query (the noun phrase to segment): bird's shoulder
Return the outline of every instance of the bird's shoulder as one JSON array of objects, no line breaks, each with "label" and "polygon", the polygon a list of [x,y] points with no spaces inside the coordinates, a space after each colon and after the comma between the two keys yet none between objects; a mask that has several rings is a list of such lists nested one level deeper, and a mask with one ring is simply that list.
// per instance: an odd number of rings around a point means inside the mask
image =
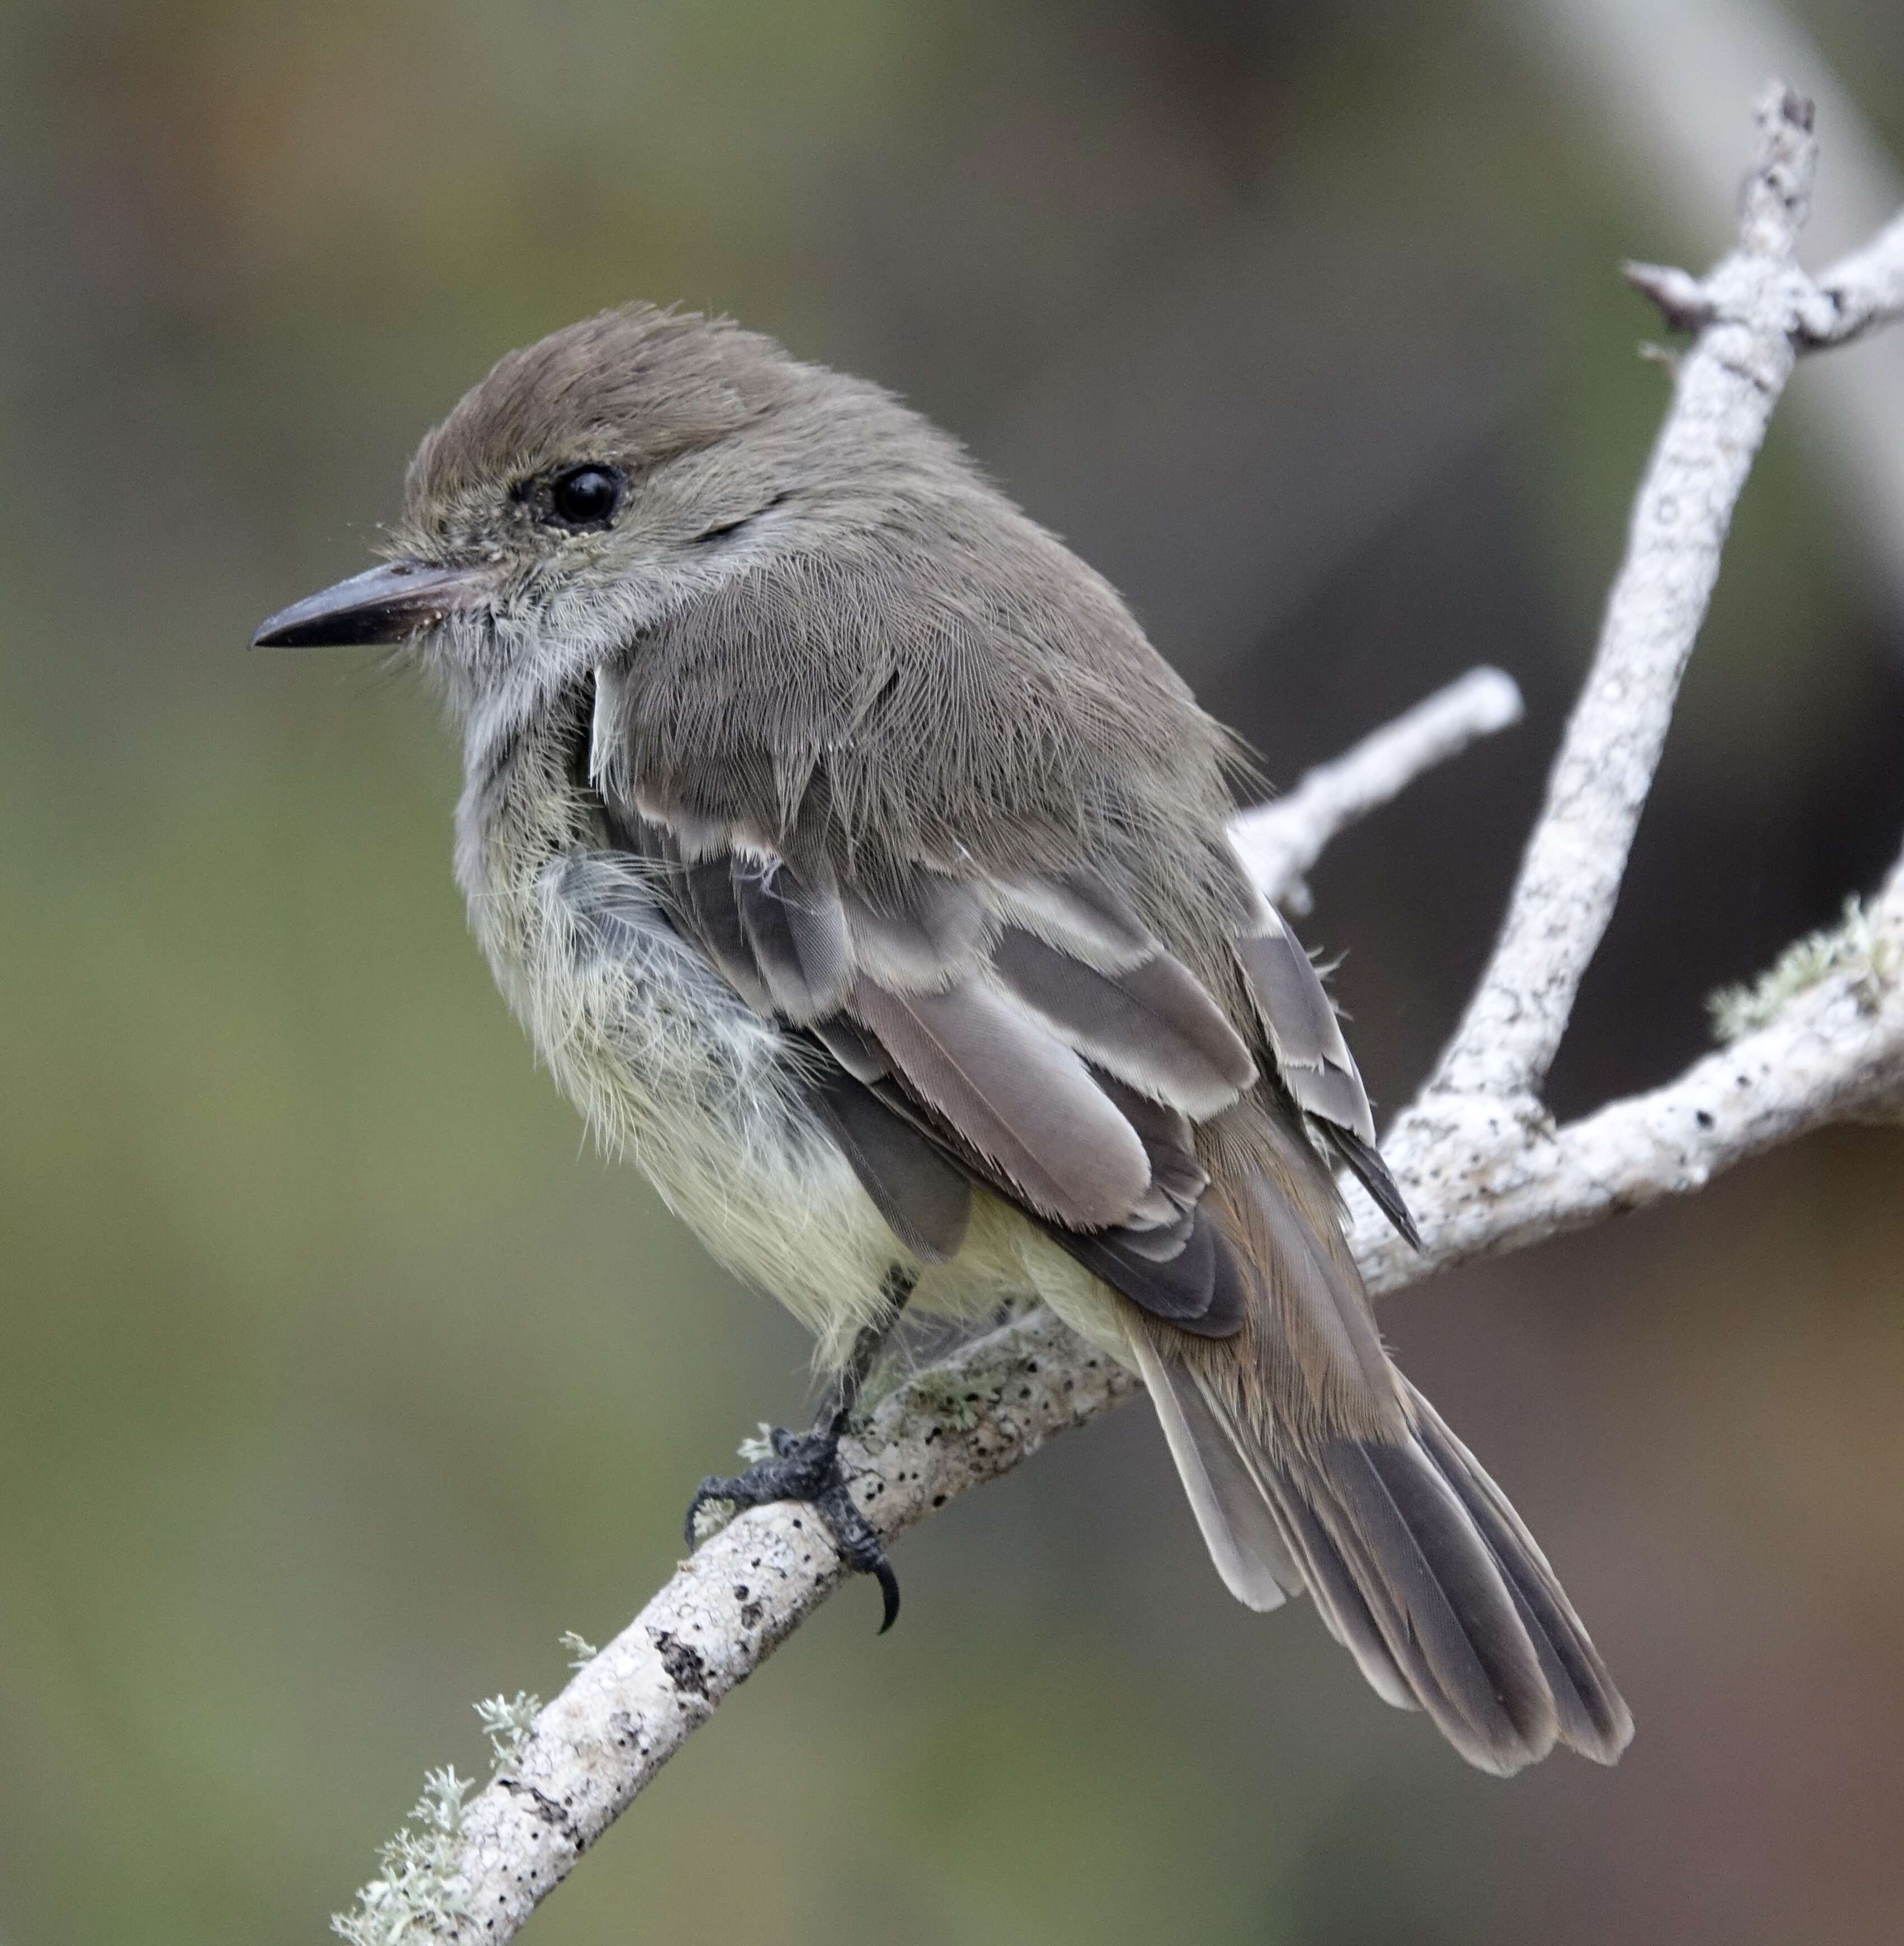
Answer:
[{"label": "bird's shoulder", "polygon": [[1182,832],[1207,845],[1227,815],[1232,743],[1154,647],[1116,592],[1068,548],[999,496],[973,485],[934,483],[874,497],[852,520],[818,524],[825,535],[768,553],[643,631],[600,675],[598,706],[617,760],[656,798],[706,817],[768,833],[793,857],[859,855],[874,871],[916,860],[984,871],[1062,868],[1123,832]]}]

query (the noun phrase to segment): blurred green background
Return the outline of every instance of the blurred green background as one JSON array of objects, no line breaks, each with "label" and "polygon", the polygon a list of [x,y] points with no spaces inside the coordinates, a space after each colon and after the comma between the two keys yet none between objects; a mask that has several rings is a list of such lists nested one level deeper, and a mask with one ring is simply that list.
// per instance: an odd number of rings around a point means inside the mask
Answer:
[{"label": "blurred green background", "polygon": [[[1658,326],[1615,274],[1620,256],[1709,258],[1729,212],[1695,221],[1610,129],[1603,75],[1556,52],[1559,0],[1498,11],[1455,0],[753,3],[11,0],[0,32],[0,1941],[316,1940],[436,1762],[481,1771],[474,1698],[564,1680],[561,1630],[606,1639],[669,1571],[685,1495],[759,1418],[800,1409],[805,1349],[790,1323],[714,1271],[635,1178],[588,1153],[466,942],[446,858],[455,753],[416,687],[349,654],[247,655],[259,616],[363,562],[415,439],[503,349],[632,295],[722,310],[907,394],[1133,596],[1162,647],[1284,780],[1476,660],[1513,672],[1531,716],[1340,843],[1318,872],[1309,941],[1350,954],[1338,981],[1372,1086],[1392,1106],[1419,1079],[1479,963],[1603,596],[1664,385],[1633,347]],[[546,1946],[654,1940],[802,1942],[1844,1942],[1895,1939],[1903,1902],[1904,1135],[1869,1129],[1807,1142],[1677,1206],[1435,1283],[1386,1314],[1405,1364],[1510,1490],[1561,1571],[1636,1708],[1638,1741],[1611,1775],[1562,1756],[1506,1787],[1464,1770],[1420,1719],[1382,1709],[1306,1611],[1247,1616],[1209,1572],[1146,1413],[1116,1414],[904,1543],[905,1624],[875,1648],[871,1596],[850,1589],[725,1709],[533,1923]],[[1553,1084],[1562,1111],[1663,1079],[1705,1044],[1702,999],[1876,879],[1904,829],[1904,584],[1808,422],[1804,374],[1751,486],[1627,891]],[[1890,0],[1819,0],[1799,15],[1894,153],[1904,153],[1904,20]]]}]

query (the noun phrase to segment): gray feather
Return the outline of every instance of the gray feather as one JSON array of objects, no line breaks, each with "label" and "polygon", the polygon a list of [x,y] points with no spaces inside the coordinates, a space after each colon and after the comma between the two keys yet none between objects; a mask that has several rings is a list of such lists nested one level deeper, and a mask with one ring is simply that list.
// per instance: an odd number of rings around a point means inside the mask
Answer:
[{"label": "gray feather", "polygon": [[1166,1261],[1186,1243],[1191,1233],[1192,1211],[1153,1180],[1151,1186],[1135,1203],[1119,1228],[1140,1241],[1143,1253],[1158,1261]]},{"label": "gray feather", "polygon": [[1093,1061],[1136,1089],[1202,1120],[1222,1112],[1255,1080],[1255,1069],[1245,1044],[1188,968],[1161,950],[1117,972],[1106,973],[1081,962],[1015,926],[1006,926],[994,950],[992,964],[1004,981]]},{"label": "gray feather", "polygon": [[899,995],[863,978],[852,989],[852,1012],[872,1032],[898,1073],[975,1151],[1001,1169],[1034,1209],[1074,1229],[1097,1231],[1122,1222],[1150,1185],[1150,1171],[1139,1138],[1090,1077],[1080,1058],[981,983],[967,979],[943,992]]},{"label": "gray feather", "polygon": [[1276,1608],[1303,1584],[1265,1502],[1238,1462],[1231,1443],[1216,1431],[1193,1382],[1182,1369],[1165,1361],[1141,1330],[1131,1335],[1140,1370],[1213,1563],[1233,1596],[1258,1612]]},{"label": "gray feather", "polygon": [[1396,1708],[1420,1710],[1417,1684],[1404,1670],[1389,1645],[1389,1634],[1378,1623],[1355,1577],[1318,1517],[1300,1493],[1272,1469],[1265,1466],[1256,1476],[1264,1481],[1281,1531],[1300,1567],[1318,1611],[1331,1633],[1352,1653],[1363,1676],[1382,1699]]},{"label": "gray feather", "polygon": [[837,897],[808,885],[784,863],[762,867],[737,859],[732,867],[734,897],[745,940],[751,948],[759,978],[778,1011],[797,1024],[806,1024],[839,1012],[845,996],[849,974],[847,928]]},{"label": "gray feather", "polygon": [[1106,972],[1135,964],[1155,950],[1156,941],[1099,871],[1082,864],[1063,875],[1003,882],[995,888],[998,904],[1009,919],[1066,954]]},{"label": "gray feather", "polygon": [[858,1082],[869,1084],[882,1080],[890,1074],[889,1067],[869,1036],[845,1018],[837,1017],[814,1022],[811,1031],[843,1068]]},{"label": "gray feather", "polygon": [[1581,1753],[1602,1763],[1613,1763],[1632,1738],[1632,1716],[1539,1547],[1507,1500],[1428,1402],[1410,1387],[1422,1443],[1472,1518],[1513,1594],[1542,1663],[1558,1712],[1561,1739]]},{"label": "gray feather", "polygon": [[1195,1205],[1210,1180],[1197,1157],[1192,1126],[1185,1114],[1129,1088],[1112,1076],[1093,1069],[1093,1078],[1135,1130],[1145,1147],[1154,1185],[1163,1189],[1185,1209]]},{"label": "gray feather", "polygon": [[595,671],[587,764],[589,779],[607,796],[624,795],[626,790],[625,770],[627,743],[625,724],[627,701],[617,667],[605,663]]},{"label": "gray feather", "polygon": [[1047,1233],[1075,1260],[1144,1311],[1194,1338],[1215,1340],[1234,1339],[1244,1327],[1253,1294],[1249,1277],[1207,1209],[1195,1212],[1188,1242],[1161,1262],[1147,1253],[1148,1235],[1119,1228],[1089,1234],[1046,1223]]},{"label": "gray feather", "polygon": [[1395,1370],[1386,1354],[1359,1277],[1322,1246],[1285,1191],[1266,1174],[1257,1173],[1246,1185],[1268,1259],[1263,1267],[1276,1311],[1281,1336],[1311,1396],[1352,1399],[1364,1425],[1392,1424],[1399,1432],[1404,1423]]},{"label": "gray feather", "polygon": [[1372,1111],[1328,993],[1306,953],[1278,914],[1265,905],[1266,931],[1240,935],[1235,944],[1285,1080],[1299,1102],[1309,1112],[1344,1125],[1372,1146],[1375,1140]]},{"label": "gray feather", "polygon": [[1324,1120],[1322,1128],[1328,1143],[1355,1175],[1399,1234],[1417,1252],[1422,1248],[1422,1238],[1406,1202],[1379,1151],[1346,1127],[1333,1120]]},{"label": "gray feather", "polygon": [[1436,1685],[1421,1698],[1451,1738],[1464,1727],[1473,1741],[1470,1756],[1483,1750],[1507,1772],[1545,1755],[1558,1734],[1557,1714],[1544,1673],[1506,1583],[1473,1521],[1418,1442],[1339,1441],[1323,1454],[1321,1469],[1366,1550],[1383,1589],[1402,1615],[1408,1638],[1418,1645]]},{"label": "gray feather", "polygon": [[966,1178],[924,1135],[884,1107],[858,1083],[845,1077],[816,1085],[813,1098],[839,1146],[898,1239],[926,1262],[944,1262],[957,1254],[963,1239],[970,1212],[970,1186]]},{"label": "gray feather", "polygon": [[730,857],[719,857],[682,867],[687,916],[691,918],[695,934],[713,962],[751,1005],[763,1015],[771,1015],[772,998],[761,975],[756,952],[743,921]]},{"label": "gray feather", "polygon": [[875,896],[856,891],[848,884],[842,891],[842,902],[855,964],[867,978],[900,992],[941,990],[974,968],[984,955],[995,925],[984,902],[972,887],[920,870],[908,875],[898,886]]}]

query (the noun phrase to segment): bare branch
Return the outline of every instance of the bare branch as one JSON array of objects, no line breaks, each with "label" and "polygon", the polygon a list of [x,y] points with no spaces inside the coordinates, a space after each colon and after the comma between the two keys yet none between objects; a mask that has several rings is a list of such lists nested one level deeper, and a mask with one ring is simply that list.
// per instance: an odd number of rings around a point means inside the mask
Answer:
[{"label": "bare branch", "polygon": [[1793,261],[1816,157],[1809,105],[1775,82],[1758,102],[1760,149],[1744,197],[1739,248],[1700,284],[1675,273],[1643,272],[1648,286],[1664,297],[1669,322],[1697,315],[1705,320],[1699,339],[1677,363],[1674,395],[1634,507],[1626,554],[1612,591],[1593,666],[1566,731],[1493,956],[1427,1092],[1507,1101],[1535,1095],[1559,1047],[1580,982],[1609,922],[1688,659],[1706,610],[1732,511],[1795,359],[1794,335],[1823,324],[1823,301]]},{"label": "bare branch", "polygon": [[[1477,1256],[1510,1251],[1664,1198],[1694,1192],[1736,1164],[1829,1125],[1865,1121],[1904,1122],[1904,860],[1899,860],[1880,897],[1862,914],[1844,953],[1819,957],[1831,968],[1811,984],[1787,994],[1768,1024],[1700,1060],[1664,1088],[1612,1103],[1560,1129],[1544,1117],[1516,1118],[1510,1106],[1464,1097],[1442,1102],[1432,1166],[1403,1182],[1423,1231],[1427,1266],[1436,1271]],[[1381,1294],[1420,1280],[1424,1268],[1358,1191],[1351,1243],[1372,1290]]]},{"label": "bare branch", "polygon": [[[1572,108],[1600,128],[1609,162],[1625,174],[1634,205],[1664,221],[1682,236],[1708,239],[1732,212],[1737,178],[1739,108],[1767,74],[1782,75],[1815,101],[1828,145],[1806,228],[1810,248],[1826,262],[1844,258],[1881,230],[1904,200],[1904,175],[1847,82],[1861,88],[1876,77],[1868,70],[1839,76],[1805,24],[1817,11],[1777,0],[1496,0],[1497,17],[1550,67]],[[1810,448],[1834,499],[1834,521],[1859,549],[1895,616],[1904,615],[1904,445],[1894,431],[1904,420],[1904,335],[1850,361],[1828,361],[1807,375],[1791,404],[1796,436]]]},{"label": "bare branch", "polygon": [[1904,317],[1904,213],[1900,213],[1865,248],[1841,260],[1818,279],[1819,288],[1835,312],[1828,329],[1806,337],[1807,349],[1847,342],[1875,326]]},{"label": "bare branch", "polygon": [[1290,910],[1301,913],[1309,903],[1303,879],[1326,846],[1342,829],[1389,802],[1423,773],[1457,755],[1475,740],[1519,722],[1525,709],[1519,688],[1504,672],[1485,666],[1475,669],[1368,736],[1340,757],[1310,770],[1287,796],[1239,815],[1232,825],[1232,836],[1246,867],[1268,897]]}]

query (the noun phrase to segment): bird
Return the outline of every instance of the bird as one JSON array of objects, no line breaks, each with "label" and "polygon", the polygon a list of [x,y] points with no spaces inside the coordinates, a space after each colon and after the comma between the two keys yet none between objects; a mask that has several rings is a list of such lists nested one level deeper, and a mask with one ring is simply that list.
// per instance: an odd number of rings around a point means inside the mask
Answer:
[{"label": "bird", "polygon": [[1385,1702],[1422,1711],[1470,1764],[1507,1775],[1560,1745],[1612,1763],[1631,1738],[1632,1716],[1544,1556],[1504,1494],[1389,1356],[1347,1241],[1336,1167],[1358,1177],[1404,1236],[1417,1241],[1331,996],[1287,922],[1253,884],[1226,834],[1244,746],[1200,707],[1110,584],[991,481],[959,443],[882,387],[807,361],[727,319],[638,303],[600,314],[504,356],[420,443],[374,567],[273,615],[255,645],[388,644],[425,672],[463,741],[453,863],[475,938],[538,1053],[604,1146],[635,1163],[717,1259],[807,1325],[829,1388],[811,1432],[773,1431],[770,1451],[738,1476],[703,1479],[688,1512],[690,1546],[710,1503],[811,1502],[848,1565],[879,1579],[891,1626],[898,1580],[842,1475],[838,1444],[903,1310],[972,1322],[1026,1293],[1143,1382],[1217,1574],[1241,1602],[1266,1611],[1303,1592]]}]

